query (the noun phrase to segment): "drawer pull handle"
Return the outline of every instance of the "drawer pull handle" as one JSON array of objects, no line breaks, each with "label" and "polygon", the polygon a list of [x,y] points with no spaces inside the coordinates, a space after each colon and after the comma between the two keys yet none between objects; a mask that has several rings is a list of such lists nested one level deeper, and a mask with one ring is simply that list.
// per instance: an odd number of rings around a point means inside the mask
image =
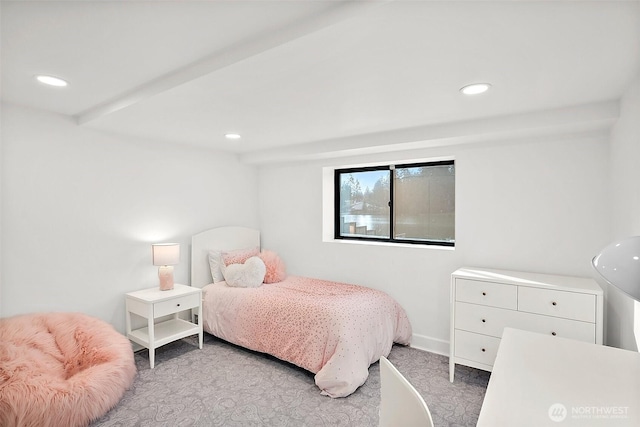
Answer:
[{"label": "drawer pull handle", "polygon": [[177,303],[177,307],[181,306],[180,305],[180,303]]},{"label": "drawer pull handle", "polygon": [[482,348],[481,351],[484,352],[487,350],[484,348]]},{"label": "drawer pull handle", "polygon": [[486,319],[482,319],[482,322],[485,323],[486,323]]},{"label": "drawer pull handle", "polygon": [[482,295],[485,296],[488,294],[486,292],[482,292]]},{"label": "drawer pull handle", "polygon": [[556,332],[552,332],[552,334],[551,332],[552,336],[556,336],[557,335]]},{"label": "drawer pull handle", "polygon": [[553,306],[556,306],[557,304],[554,300],[552,303]]}]

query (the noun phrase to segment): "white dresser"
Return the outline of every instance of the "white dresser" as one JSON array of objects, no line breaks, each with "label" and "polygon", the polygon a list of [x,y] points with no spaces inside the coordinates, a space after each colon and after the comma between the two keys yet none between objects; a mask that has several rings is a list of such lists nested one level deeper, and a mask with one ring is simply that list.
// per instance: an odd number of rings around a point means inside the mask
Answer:
[{"label": "white dresser", "polygon": [[473,268],[460,268],[452,274],[451,285],[450,377],[450,381],[454,381],[455,363],[490,371],[493,366],[504,327],[508,327],[600,344],[603,344],[603,291],[594,280],[586,278],[529,273],[501,270]]}]

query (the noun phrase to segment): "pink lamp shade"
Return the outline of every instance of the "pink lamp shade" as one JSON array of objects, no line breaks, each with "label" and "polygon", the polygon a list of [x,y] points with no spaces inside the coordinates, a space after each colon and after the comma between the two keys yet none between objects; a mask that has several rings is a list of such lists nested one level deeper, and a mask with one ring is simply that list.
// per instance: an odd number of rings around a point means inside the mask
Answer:
[{"label": "pink lamp shade", "polygon": [[178,264],[180,259],[180,246],[176,243],[163,243],[161,244],[153,244],[152,249],[153,265],[159,266],[158,274],[160,281],[160,290],[170,290],[174,288],[173,269],[173,265]]}]

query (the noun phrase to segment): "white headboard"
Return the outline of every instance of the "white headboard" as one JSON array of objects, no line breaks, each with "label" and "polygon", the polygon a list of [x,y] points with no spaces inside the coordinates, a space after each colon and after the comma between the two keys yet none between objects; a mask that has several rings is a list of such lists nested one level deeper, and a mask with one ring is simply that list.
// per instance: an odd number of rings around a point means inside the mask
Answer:
[{"label": "white headboard", "polygon": [[212,249],[227,250],[241,249],[251,247],[260,247],[260,234],[259,230],[244,227],[232,226],[211,229],[192,236],[191,257],[191,286],[202,288],[213,281],[211,274],[208,258],[208,251]]}]

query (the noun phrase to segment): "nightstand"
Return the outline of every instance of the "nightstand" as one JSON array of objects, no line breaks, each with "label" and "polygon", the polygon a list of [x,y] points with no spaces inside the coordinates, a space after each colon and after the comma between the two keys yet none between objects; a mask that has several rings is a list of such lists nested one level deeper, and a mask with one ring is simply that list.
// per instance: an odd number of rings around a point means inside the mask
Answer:
[{"label": "nightstand", "polygon": [[[150,368],[154,368],[155,354],[155,349],[176,340],[195,334],[199,334],[199,348],[202,349],[203,343],[203,330],[199,315],[197,324],[179,318],[179,313],[190,309],[197,309],[198,314],[201,310],[202,293],[200,288],[176,284],[172,290],[162,291],[157,287],[126,293],[126,335],[132,341],[149,349]],[[147,319],[147,327],[131,330],[131,317],[132,313]],[[171,319],[155,323],[156,318],[172,315]]]}]

